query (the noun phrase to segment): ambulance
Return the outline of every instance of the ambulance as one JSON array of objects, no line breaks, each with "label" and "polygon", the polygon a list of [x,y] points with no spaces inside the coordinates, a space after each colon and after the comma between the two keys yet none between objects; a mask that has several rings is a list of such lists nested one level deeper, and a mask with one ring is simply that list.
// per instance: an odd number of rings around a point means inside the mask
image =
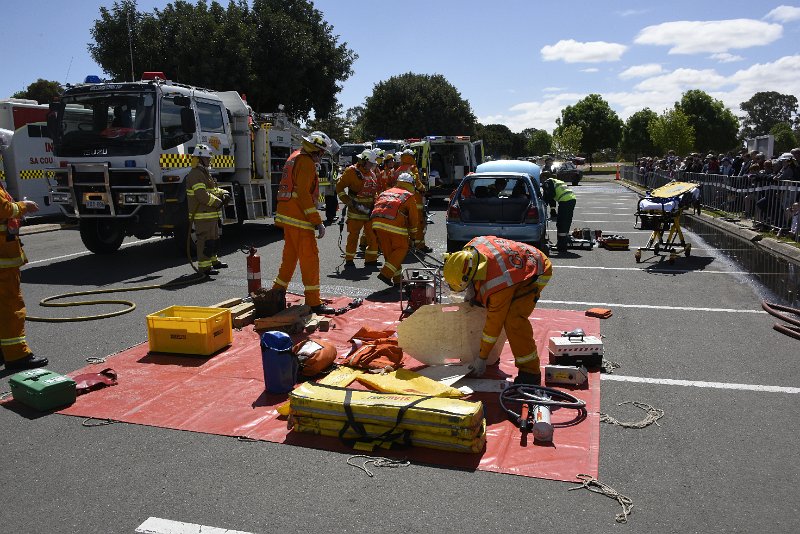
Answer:
[{"label": "ambulance", "polygon": [[477,166],[483,162],[484,157],[483,144],[482,140],[472,141],[470,136],[460,135],[432,135],[409,143],[409,147],[414,150],[421,179],[428,187],[427,197],[432,198],[447,198],[460,183],[464,176],[476,170]]}]

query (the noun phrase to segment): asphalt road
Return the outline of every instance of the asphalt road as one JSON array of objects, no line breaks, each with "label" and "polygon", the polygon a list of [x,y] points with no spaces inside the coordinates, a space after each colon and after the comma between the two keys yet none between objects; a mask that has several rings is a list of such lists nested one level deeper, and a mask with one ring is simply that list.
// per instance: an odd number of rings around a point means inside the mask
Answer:
[{"label": "asphalt road", "polygon": [[[644,413],[620,402],[641,401],[666,411],[659,425],[636,430],[601,424],[599,479],[634,501],[627,526],[614,523],[618,502],[562,482],[417,465],[399,469],[377,469],[373,479],[346,464],[347,455],[263,442],[242,442],[231,438],[125,424],[86,428],[80,418],[54,415],[35,417],[0,408],[0,474],[3,498],[0,507],[0,531],[19,533],[131,533],[150,516],[248,532],[569,532],[800,532],[796,482],[800,469],[797,450],[798,392],[797,342],[772,330],[774,319],[759,310],[767,291],[721,252],[704,244],[702,235],[686,233],[693,246],[690,258],[679,257],[674,265],[647,257],[638,265],[629,251],[577,250],[566,256],[553,256],[554,274],[539,307],[582,310],[595,305],[614,309],[613,317],[601,322],[607,357],[622,366],[602,381],[601,410],[623,420],[640,420]],[[65,373],[84,366],[86,358],[112,354],[146,340],[146,315],[174,304],[207,305],[246,293],[245,256],[237,248],[251,243],[259,247],[265,284],[276,274],[282,244],[279,232],[267,224],[248,223],[238,234],[226,233],[224,259],[231,265],[214,281],[174,291],[159,290],[128,294],[138,305],[133,313],[101,321],[63,324],[28,323],[28,339],[36,353],[50,358],[52,370]],[[85,309],[44,310],[35,303],[46,296],[69,291],[165,282],[190,272],[170,240],[128,241],[116,255],[100,256],[84,252],[76,229],[29,235],[24,240],[31,263],[22,270],[24,291],[30,315],[86,314]],[[616,183],[588,181],[575,188],[578,198],[574,224],[627,235],[632,247],[645,245],[649,232],[632,230],[636,195]],[[383,287],[372,272],[359,269],[346,276],[336,275],[338,226],[332,226],[320,244],[323,295],[367,296]],[[428,240],[439,255],[445,248],[444,206],[438,206]],[[695,381],[690,386],[647,381],[643,378]],[[0,391],[8,390],[8,371],[0,370]],[[298,272],[289,290],[302,291]],[[773,390],[740,385],[780,386]],[[97,312],[116,308],[99,305]]]}]

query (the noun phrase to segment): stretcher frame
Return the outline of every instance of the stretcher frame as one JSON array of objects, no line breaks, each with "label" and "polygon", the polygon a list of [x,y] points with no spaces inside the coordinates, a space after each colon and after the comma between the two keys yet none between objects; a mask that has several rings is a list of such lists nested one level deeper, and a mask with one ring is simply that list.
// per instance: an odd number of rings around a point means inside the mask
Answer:
[{"label": "stretcher frame", "polygon": [[[682,231],[680,221],[684,208],[688,205],[685,201],[685,195],[695,188],[696,184],[684,182],[672,182],[650,192],[647,196],[639,199],[635,214],[636,220],[635,227],[641,218],[643,229],[645,221],[649,221],[652,225],[653,230],[646,245],[637,249],[634,254],[637,264],[641,261],[643,251],[653,251],[656,256],[662,252],[669,253],[669,263],[673,264],[680,253],[689,258],[691,251],[691,243],[686,243]],[[662,210],[646,210],[641,208],[643,200],[662,204]],[[677,205],[672,211],[666,211],[663,207],[667,202],[677,201]],[[668,231],[666,240],[663,236]]]}]

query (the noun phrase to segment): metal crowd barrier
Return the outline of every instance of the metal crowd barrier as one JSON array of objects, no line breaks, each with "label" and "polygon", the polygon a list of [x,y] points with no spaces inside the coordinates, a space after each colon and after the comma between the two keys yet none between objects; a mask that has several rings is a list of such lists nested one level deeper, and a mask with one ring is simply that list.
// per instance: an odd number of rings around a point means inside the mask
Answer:
[{"label": "metal crowd barrier", "polygon": [[701,195],[700,202],[702,207],[723,213],[732,218],[751,220],[755,230],[772,232],[800,243],[800,181],[776,181],[768,177],[752,176],[732,176],[659,170],[641,172],[639,168],[632,166],[625,166],[621,169],[623,179],[636,183],[649,190],[654,189],[675,180],[698,183],[701,187]]}]

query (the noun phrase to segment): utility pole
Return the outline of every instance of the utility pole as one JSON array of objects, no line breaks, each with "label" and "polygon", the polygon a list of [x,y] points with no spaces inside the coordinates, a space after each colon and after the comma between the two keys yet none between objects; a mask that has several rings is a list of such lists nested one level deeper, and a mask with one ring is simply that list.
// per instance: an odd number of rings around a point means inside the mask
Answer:
[{"label": "utility pole", "polygon": [[128,11],[126,17],[128,33],[129,43],[130,60],[131,66],[131,82],[135,81],[135,75],[133,59],[132,44],[132,36],[130,20],[130,11]]}]

